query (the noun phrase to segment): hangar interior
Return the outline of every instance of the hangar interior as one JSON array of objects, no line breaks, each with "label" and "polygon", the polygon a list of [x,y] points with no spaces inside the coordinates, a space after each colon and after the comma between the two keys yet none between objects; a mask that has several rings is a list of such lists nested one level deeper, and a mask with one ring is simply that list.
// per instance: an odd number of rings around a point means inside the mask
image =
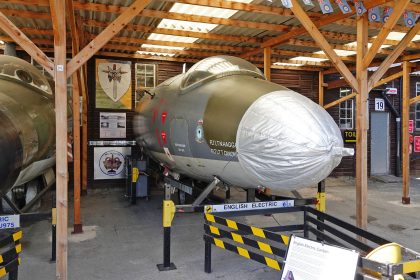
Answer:
[{"label": "hangar interior", "polygon": [[[178,267],[176,271],[158,272],[155,265],[162,261],[162,224],[162,198],[170,192],[160,180],[163,175],[179,179],[179,173],[164,163],[195,156],[194,145],[208,143],[210,151],[198,163],[183,159],[189,174],[209,172],[199,178],[212,178],[211,160],[224,160],[219,153],[236,154],[241,148],[241,168],[255,171],[255,161],[268,168],[255,175],[275,176],[269,168],[281,169],[283,162],[271,160],[269,148],[272,142],[259,138],[258,153],[246,154],[253,146],[244,146],[251,137],[244,131],[240,146],[235,130],[232,143],[227,135],[239,106],[253,102],[261,105],[260,111],[248,116],[247,129],[268,124],[268,116],[281,116],[281,111],[290,113],[286,118],[304,139],[333,141],[333,137],[324,131],[330,121],[344,141],[339,148],[340,163],[322,165],[317,160],[310,168],[297,159],[285,159],[285,166],[295,164],[299,172],[294,178],[307,176],[305,188],[298,190],[271,188],[269,179],[252,187],[269,196],[303,198],[317,196],[318,202],[326,197],[328,214],[335,215],[360,228],[401,244],[414,251],[420,251],[418,210],[420,195],[420,183],[416,177],[420,174],[420,51],[420,2],[416,0],[326,1],[270,0],[7,0],[0,2],[0,47],[6,55],[14,55],[34,65],[45,78],[27,80],[20,69],[7,75],[7,63],[17,65],[14,61],[1,64],[2,77],[11,76],[43,91],[37,80],[48,79],[53,93],[43,101],[10,101],[9,97],[1,97],[2,111],[8,112],[9,104],[21,104],[32,120],[39,121],[30,114],[44,104],[50,111],[40,121],[37,137],[55,137],[55,180],[51,185],[53,199],[42,198],[51,212],[51,203],[55,203],[52,220],[56,245],[50,239],[51,218],[24,226],[23,246],[19,268],[19,279],[79,279],[212,279],[216,277],[230,279],[267,279],[281,276],[272,263],[258,264],[227,252],[213,250],[213,274],[204,273],[203,213],[177,213],[173,222],[172,259]],[[271,101],[280,107],[265,108],[257,88],[260,83],[265,92],[286,90],[279,85],[300,94],[294,102],[322,111],[322,117],[302,111],[301,107],[285,106],[290,99]],[[231,203],[255,200],[255,189],[246,191],[237,183],[214,190]],[[296,218],[293,214],[264,215],[258,218],[253,216],[240,219],[242,223],[263,227],[292,223]],[[219,81],[213,87],[200,90],[201,82],[229,75],[222,71],[245,72],[248,78],[238,79],[235,86]],[[16,172],[5,159],[1,184],[3,197],[13,187],[13,199],[21,190],[9,182]],[[25,128],[10,136],[5,120],[0,149],[8,161],[11,138],[32,137]],[[224,98],[210,96],[203,115],[189,123],[176,120],[201,110],[199,94],[212,94],[219,90]],[[145,118],[153,119],[152,137],[155,144],[147,146],[148,138],[142,135],[142,117],[148,101],[154,106]],[[42,142],[46,151],[54,148],[54,144],[48,140],[28,140],[17,149],[30,159],[26,152],[32,144]],[[187,97],[188,77],[192,72],[199,77],[191,83],[198,92],[187,101],[176,101],[173,96]],[[244,182],[235,168],[228,159],[223,171],[231,172],[232,182]],[[191,137],[191,148],[169,144],[176,137]],[[156,127],[155,118],[164,125],[166,119],[176,124],[171,129]],[[55,117],[54,132],[47,132],[43,125]],[[302,157],[315,160],[319,154],[301,150]],[[56,263],[47,263],[51,247],[55,247]],[[185,204],[184,192],[179,189],[179,203]],[[12,125],[25,124],[23,118],[12,121]],[[368,243],[362,234],[356,244]],[[238,249],[240,256],[256,260]],[[26,212],[16,208],[15,213],[23,216]],[[412,274],[400,279],[418,279]],[[169,97],[158,99],[169,91]],[[326,195],[319,187],[326,186]],[[264,79],[275,84],[265,85]],[[184,73],[187,78],[175,78]]]}]

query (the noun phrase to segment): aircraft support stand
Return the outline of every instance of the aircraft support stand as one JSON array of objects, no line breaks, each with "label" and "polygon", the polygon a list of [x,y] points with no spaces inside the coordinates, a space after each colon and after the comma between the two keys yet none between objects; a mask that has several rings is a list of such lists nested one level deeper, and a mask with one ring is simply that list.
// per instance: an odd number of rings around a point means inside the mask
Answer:
[{"label": "aircraft support stand", "polygon": [[170,261],[171,233],[171,226],[174,216],[176,210],[173,202],[170,198],[171,194],[171,187],[169,184],[165,184],[165,199],[163,202],[163,232],[164,236],[163,245],[163,263],[157,265],[158,271],[164,271],[175,270],[176,266]]},{"label": "aircraft support stand", "polygon": [[193,207],[198,206],[202,203],[207,196],[214,190],[220,181],[216,176],[215,176],[213,181],[207,186],[195,200],[192,204]]}]

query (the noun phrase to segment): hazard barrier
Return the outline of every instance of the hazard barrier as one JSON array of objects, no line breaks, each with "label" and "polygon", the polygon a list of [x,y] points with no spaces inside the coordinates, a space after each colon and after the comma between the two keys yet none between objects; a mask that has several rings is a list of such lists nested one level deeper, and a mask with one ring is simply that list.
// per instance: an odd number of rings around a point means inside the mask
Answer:
[{"label": "hazard barrier", "polygon": [[20,264],[20,259],[19,255],[22,250],[22,246],[20,240],[22,237],[22,230],[14,233],[5,233],[7,232],[0,233],[0,246],[2,253],[0,256],[0,279],[8,275],[9,280],[18,280],[18,267]]},{"label": "hazard barrier", "polygon": [[[205,273],[211,273],[211,250],[212,245],[222,249],[230,251],[242,257],[256,261],[280,272],[284,263],[290,234],[293,234],[314,240],[320,240],[329,244],[356,250],[360,253],[360,257],[357,271],[356,279],[401,279],[415,279],[415,272],[420,272],[420,254],[412,250],[393,243],[388,240],[366,231],[318,210],[306,205],[301,206],[291,205],[286,202],[282,207],[267,209],[255,208],[254,210],[244,205],[239,205],[226,207],[209,205],[205,206],[204,221],[205,260],[204,267]],[[284,213],[296,213],[296,224],[259,228],[233,219],[245,216],[278,214]],[[248,208],[244,210],[229,210],[236,207]],[[395,255],[391,259],[389,255]]]}]

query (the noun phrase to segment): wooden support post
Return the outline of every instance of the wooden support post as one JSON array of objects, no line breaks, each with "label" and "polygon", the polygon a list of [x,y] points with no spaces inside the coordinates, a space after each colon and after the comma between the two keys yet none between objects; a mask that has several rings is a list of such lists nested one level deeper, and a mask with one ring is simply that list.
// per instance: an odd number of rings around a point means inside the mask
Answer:
[{"label": "wooden support post", "polygon": [[88,99],[86,87],[86,80],[84,75],[85,71],[85,67],[82,67],[80,73],[80,77],[82,94],[83,98],[82,111],[82,148],[83,146],[82,153],[82,191],[85,195],[87,192],[87,178],[88,166],[87,162],[88,152],[87,153],[88,145],[88,134],[87,136],[88,130]]},{"label": "wooden support post", "polygon": [[264,74],[267,80],[270,81],[271,79],[271,48],[269,47],[265,48],[264,49]]},{"label": "wooden support post", "polygon": [[81,210],[80,212],[81,203],[80,199],[81,193],[81,173],[80,175],[81,167],[80,135],[80,91],[78,77],[78,71],[72,77],[72,84],[73,86],[72,97],[73,125],[73,150],[74,178],[74,212],[73,233],[75,234],[83,232],[81,218]]},{"label": "wooden support post", "polygon": [[[81,174],[80,163],[81,159],[80,152],[80,71],[76,71],[72,76],[72,83],[73,89],[72,94],[73,128],[73,155],[74,153],[73,162],[74,196],[73,203],[74,213],[73,230],[73,234],[83,233],[81,218],[81,203],[80,199],[81,193]],[[67,18],[70,26],[72,41],[72,53],[74,57],[78,53],[80,44],[78,31],[76,26],[76,22],[74,13],[73,0],[66,0],[67,10]]]},{"label": "wooden support post", "polygon": [[357,58],[356,65],[357,79],[359,86],[358,94],[356,96],[356,223],[358,227],[365,229],[367,228],[367,191],[368,187],[367,160],[367,147],[368,117],[368,76],[367,67],[364,66],[363,59],[367,51],[368,35],[368,24],[367,13],[357,18]]},{"label": "wooden support post", "polygon": [[67,280],[68,276],[67,267],[68,243],[67,235],[68,219],[68,174],[67,151],[67,86],[66,63],[66,13],[65,2],[60,0],[50,0],[51,15],[54,32],[54,67],[55,89],[56,132],[56,189],[57,217],[57,252],[56,275],[57,279],[62,280]]},{"label": "wooden support post", "polygon": [[323,71],[319,71],[319,105],[322,106],[324,105],[324,76]]},{"label": "wooden support post", "polygon": [[402,172],[403,176],[402,203],[405,204],[410,204],[410,196],[409,191],[410,183],[410,179],[409,144],[409,129],[408,131],[410,108],[410,69],[408,61],[403,61],[403,72],[402,111]]}]

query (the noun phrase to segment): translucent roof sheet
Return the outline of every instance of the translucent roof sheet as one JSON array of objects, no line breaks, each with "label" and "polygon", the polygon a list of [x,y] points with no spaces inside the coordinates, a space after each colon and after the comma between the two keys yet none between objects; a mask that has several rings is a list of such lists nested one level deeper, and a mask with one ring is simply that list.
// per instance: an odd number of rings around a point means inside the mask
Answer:
[{"label": "translucent roof sheet", "polygon": [[153,40],[157,40],[174,42],[178,42],[191,43],[195,42],[198,38],[191,37],[177,36],[161,34],[152,33],[148,38],[148,39]]}]

